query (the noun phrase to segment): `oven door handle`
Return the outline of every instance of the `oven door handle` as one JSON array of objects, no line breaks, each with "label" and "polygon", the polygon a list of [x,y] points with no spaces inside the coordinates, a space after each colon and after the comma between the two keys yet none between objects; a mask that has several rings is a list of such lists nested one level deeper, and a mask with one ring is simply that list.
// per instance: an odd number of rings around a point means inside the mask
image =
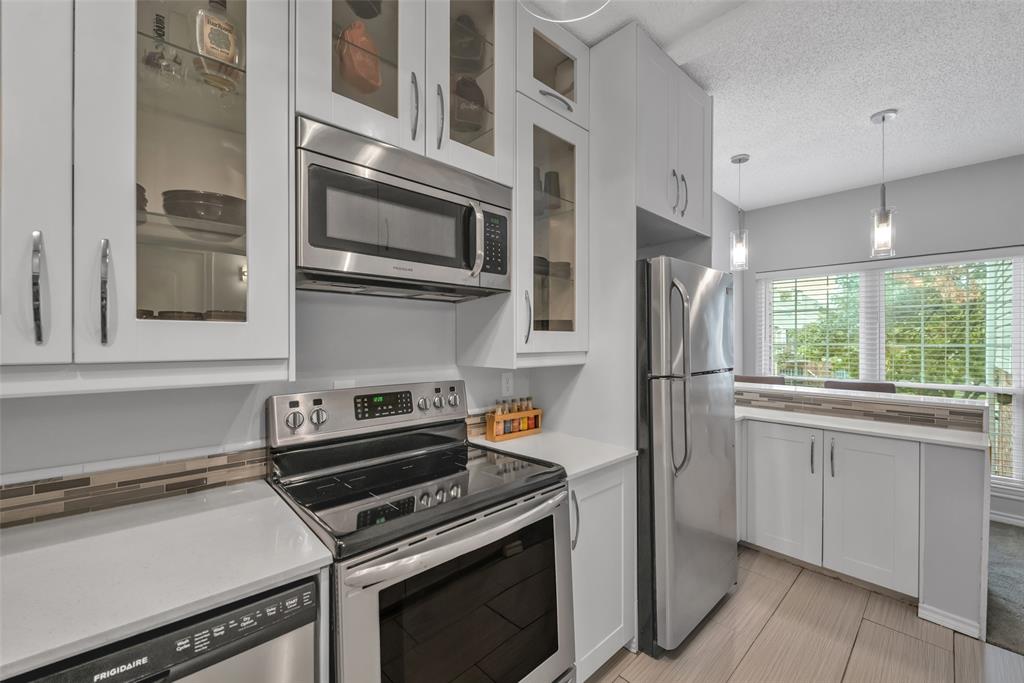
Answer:
[{"label": "oven door handle", "polygon": [[415,546],[386,557],[388,561],[360,568],[344,577],[344,584],[350,588],[362,589],[382,582],[409,578],[429,568],[456,558],[482,546],[486,545],[547,516],[567,499],[568,493],[563,489],[557,495],[527,504],[528,509],[515,517],[493,524],[482,530],[473,529],[476,525],[450,532],[440,537],[444,544],[432,549],[421,551]]},{"label": "oven door handle", "polygon": [[470,273],[470,278],[476,278],[480,273],[484,264],[484,251],[485,223],[484,214],[480,202],[473,201],[469,204],[475,213],[476,223],[476,237],[475,242],[476,251],[474,264]]}]

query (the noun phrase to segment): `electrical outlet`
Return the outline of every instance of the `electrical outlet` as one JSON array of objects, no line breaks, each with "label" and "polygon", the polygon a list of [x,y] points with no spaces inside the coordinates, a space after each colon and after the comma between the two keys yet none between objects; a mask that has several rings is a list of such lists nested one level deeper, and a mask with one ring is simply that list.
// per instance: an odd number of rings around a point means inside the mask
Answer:
[{"label": "electrical outlet", "polygon": [[514,373],[501,373],[501,396],[504,398],[513,396],[514,392]]}]

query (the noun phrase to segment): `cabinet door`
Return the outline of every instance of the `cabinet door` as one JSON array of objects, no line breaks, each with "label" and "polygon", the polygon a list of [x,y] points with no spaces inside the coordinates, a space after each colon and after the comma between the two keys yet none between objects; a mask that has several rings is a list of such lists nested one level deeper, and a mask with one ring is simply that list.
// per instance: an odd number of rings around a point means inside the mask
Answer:
[{"label": "cabinet door", "polygon": [[425,108],[425,142],[427,155],[467,171],[512,186],[514,167],[515,33],[515,4],[498,0],[450,0],[427,3],[426,28],[431,39],[428,44]]},{"label": "cabinet door", "polygon": [[76,2],[75,24],[74,219],[75,362],[89,363],[284,358],[288,353],[289,221],[288,168],[293,158],[289,148],[288,81],[288,9],[286,0],[229,1],[225,14],[216,13],[216,3],[183,3],[154,0],[99,2]]},{"label": "cabinet door", "polygon": [[640,207],[658,216],[674,222],[678,220],[678,211],[682,204],[682,191],[677,164],[678,132],[676,124],[678,100],[675,93],[679,68],[646,33],[638,29],[637,70],[636,78],[637,116],[637,202]]},{"label": "cabinet door", "polygon": [[711,235],[712,141],[712,99],[681,70],[677,70],[675,94],[677,99],[676,118],[678,147],[676,167],[678,171],[681,194],[681,202],[677,211],[675,221],[691,230],[706,235]]},{"label": "cabinet door", "polygon": [[577,680],[584,681],[633,637],[633,613],[635,500],[635,463],[630,462],[623,465],[608,467],[570,482],[574,629],[577,675]]},{"label": "cabinet door", "polygon": [[[72,76],[73,8],[71,0],[5,0],[0,7],[0,145],[2,164],[0,171],[0,242],[0,364],[35,364],[70,363],[72,358],[71,227],[72,155]],[[42,50],[38,39],[41,29],[48,35]]]},{"label": "cabinet door", "polygon": [[913,596],[918,595],[919,481],[919,444],[915,442],[831,432],[826,432],[827,448],[824,483],[823,565],[830,569]]},{"label": "cabinet door", "polygon": [[747,424],[747,537],[751,543],[815,564],[822,564],[822,450],[823,434],[820,430],[770,423],[752,421]]},{"label": "cabinet door", "polygon": [[347,0],[303,0],[295,3],[296,53],[296,109],[298,113],[401,147],[423,153],[425,148],[424,116],[427,105],[436,94],[429,92],[425,70],[425,0],[388,0],[351,2]]},{"label": "cabinet door", "polygon": [[518,90],[539,103],[584,128],[589,130],[589,48],[557,23],[543,20],[527,10],[523,3],[516,3],[518,7],[516,32],[517,36],[517,67],[516,86]]},{"label": "cabinet door", "polygon": [[516,193],[514,218],[517,224],[518,265],[523,292],[518,296],[523,316],[517,343],[520,353],[586,351],[588,339],[588,132],[520,94],[517,99],[517,136]]}]

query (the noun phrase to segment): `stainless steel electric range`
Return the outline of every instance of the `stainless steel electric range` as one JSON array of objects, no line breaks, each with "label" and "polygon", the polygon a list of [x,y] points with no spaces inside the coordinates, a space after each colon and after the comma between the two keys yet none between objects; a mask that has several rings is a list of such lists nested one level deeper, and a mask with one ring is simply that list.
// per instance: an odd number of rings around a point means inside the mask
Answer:
[{"label": "stainless steel electric range", "polygon": [[270,397],[266,405],[268,446],[271,462],[270,483],[334,552],[332,665],[336,681],[438,683],[459,680],[549,682],[575,681],[566,475],[561,467],[477,448],[466,441],[465,387],[462,380],[355,388]]}]

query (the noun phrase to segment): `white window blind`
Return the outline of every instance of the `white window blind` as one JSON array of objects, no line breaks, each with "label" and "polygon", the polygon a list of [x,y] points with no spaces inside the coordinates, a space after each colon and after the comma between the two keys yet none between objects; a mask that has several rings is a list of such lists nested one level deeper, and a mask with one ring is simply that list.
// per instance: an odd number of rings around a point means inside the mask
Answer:
[{"label": "white window blind", "polygon": [[769,374],[814,378],[858,378],[860,357],[859,342],[859,273],[773,280],[766,292],[767,306],[771,321],[768,329],[770,352]]},{"label": "white window blind", "polygon": [[759,281],[759,333],[762,374],[786,374],[801,382],[833,376],[896,382],[899,392],[988,400],[994,476],[1024,485],[1024,257],[1014,257],[885,269],[875,268],[859,273],[796,277]]}]

